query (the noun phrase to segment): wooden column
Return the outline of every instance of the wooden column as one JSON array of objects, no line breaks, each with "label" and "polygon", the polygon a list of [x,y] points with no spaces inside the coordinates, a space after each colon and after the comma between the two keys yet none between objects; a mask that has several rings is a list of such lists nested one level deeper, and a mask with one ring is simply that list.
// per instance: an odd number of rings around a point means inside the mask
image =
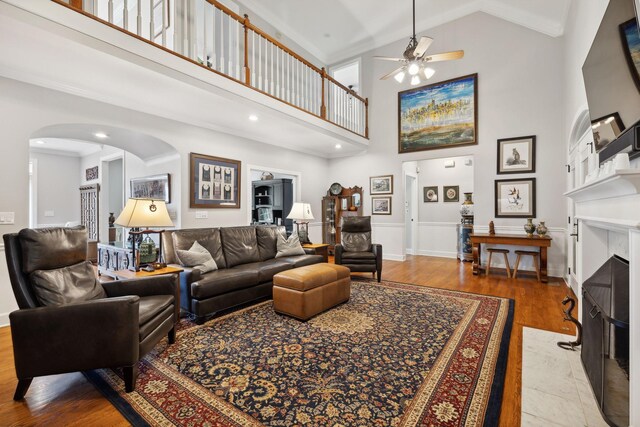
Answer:
[{"label": "wooden column", "polygon": [[324,68],[323,66],[321,75],[322,79],[321,101],[321,110],[320,108],[322,118],[325,119],[327,118],[326,106],[325,101],[325,87],[326,77],[327,75],[325,67]]},{"label": "wooden column", "polygon": [[70,6],[80,10],[83,10],[83,0],[70,0],[69,5],[70,3]]},{"label": "wooden column", "polygon": [[369,101],[368,103],[368,98],[365,98],[364,104],[365,106],[365,134],[365,138],[369,138],[369,130],[368,123],[369,125],[368,114],[368,107]]},{"label": "wooden column", "polygon": [[248,43],[248,33],[250,21],[249,16],[245,13],[243,22],[244,30],[244,62],[245,80],[245,84],[250,87],[251,83],[251,76],[250,69],[248,61],[249,48]]}]

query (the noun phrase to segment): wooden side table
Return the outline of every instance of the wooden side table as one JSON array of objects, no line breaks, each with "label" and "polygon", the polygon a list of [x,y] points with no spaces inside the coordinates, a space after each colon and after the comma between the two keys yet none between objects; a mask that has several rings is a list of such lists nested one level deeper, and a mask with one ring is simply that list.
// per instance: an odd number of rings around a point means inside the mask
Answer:
[{"label": "wooden side table", "polygon": [[328,262],[329,250],[329,244],[304,244],[301,246],[305,249],[312,249],[314,252],[314,254],[323,256],[323,259],[326,264]]}]

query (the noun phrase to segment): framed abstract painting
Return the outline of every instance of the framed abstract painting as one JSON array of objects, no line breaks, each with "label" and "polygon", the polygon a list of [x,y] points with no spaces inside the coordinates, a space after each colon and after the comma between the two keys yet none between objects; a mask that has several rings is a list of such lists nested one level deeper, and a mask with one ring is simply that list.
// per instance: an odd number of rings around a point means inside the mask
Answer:
[{"label": "framed abstract painting", "polygon": [[434,149],[477,144],[477,74],[465,76],[417,88],[399,92],[398,97],[398,131],[399,135],[398,148],[398,153],[404,153]]},{"label": "framed abstract painting", "polygon": [[193,153],[190,153],[190,208],[240,208],[240,191],[241,163],[240,161]]},{"label": "framed abstract painting", "polygon": [[628,66],[636,87],[640,90],[640,38],[637,20],[633,18],[619,25],[619,27],[623,48]]}]

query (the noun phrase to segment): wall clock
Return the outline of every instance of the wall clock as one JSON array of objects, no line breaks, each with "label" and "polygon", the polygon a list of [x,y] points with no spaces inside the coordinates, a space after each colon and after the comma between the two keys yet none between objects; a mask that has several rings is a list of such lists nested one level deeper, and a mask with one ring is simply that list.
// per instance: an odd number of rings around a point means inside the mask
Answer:
[{"label": "wall clock", "polygon": [[336,196],[342,193],[342,186],[338,183],[333,183],[330,187],[329,191],[331,194],[332,195]]}]

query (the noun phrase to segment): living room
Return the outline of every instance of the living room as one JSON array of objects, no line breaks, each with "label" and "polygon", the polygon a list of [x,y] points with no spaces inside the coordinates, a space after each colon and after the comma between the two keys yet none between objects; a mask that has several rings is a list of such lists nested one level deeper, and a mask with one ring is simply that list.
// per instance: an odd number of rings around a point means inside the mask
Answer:
[{"label": "living room", "polygon": [[[548,1],[533,5],[513,5],[505,1],[460,1],[448,6],[425,0],[415,2],[416,35],[433,38],[428,54],[464,50],[462,59],[432,63],[435,74],[414,87],[409,80],[379,79],[402,64],[373,58],[401,56],[412,33],[410,0],[393,6],[380,3],[378,13],[359,17],[341,3],[333,13],[289,4],[265,5],[239,0],[236,11],[315,66],[329,70],[355,60],[360,71],[357,80],[344,94],[367,98],[366,123],[358,117],[359,130],[351,131],[323,119],[319,107],[316,115],[279,100],[265,88],[262,93],[127,35],[55,2],[42,0],[26,6],[19,1],[1,0],[0,5],[0,108],[4,116],[1,177],[7,183],[0,192],[0,211],[13,214],[11,222],[3,223],[3,234],[14,233],[33,224],[54,225],[81,222],[79,207],[58,218],[66,206],[77,203],[78,185],[101,183],[103,194],[107,187],[108,165],[116,153],[124,159],[122,207],[130,195],[130,179],[170,173],[171,202],[167,206],[175,230],[243,226],[252,223],[251,186],[259,171],[295,178],[294,201],[308,203],[314,218],[308,225],[310,242],[323,244],[323,200],[333,184],[362,188],[361,214],[371,218],[371,241],[383,247],[382,280],[445,288],[515,299],[516,305],[502,405],[500,425],[542,425],[525,413],[523,359],[528,347],[523,344],[523,327],[574,335],[573,326],[563,320],[561,299],[570,294],[581,303],[581,285],[595,270],[578,260],[583,250],[574,237],[574,215],[619,218],[619,223],[633,223],[633,218],[624,219],[639,203],[637,194],[601,207],[589,202],[578,208],[563,194],[574,187],[566,166],[573,163],[570,153],[588,146],[582,139],[590,125],[582,68],[610,2]],[[517,279],[507,279],[503,257],[493,256],[490,277],[473,275],[472,264],[456,260],[458,209],[449,209],[446,216],[429,216],[434,210],[462,204],[467,187],[473,193],[475,234],[489,233],[491,220],[497,234],[523,234],[527,216],[513,218],[497,215],[496,181],[512,177],[496,172],[498,140],[527,136],[535,136],[535,169],[515,177],[535,180],[534,223],[545,222],[551,242],[545,261],[549,284],[537,282],[533,259],[524,259]],[[399,142],[399,93],[419,87],[477,74],[475,100],[476,143],[433,150],[401,150]],[[35,378],[23,402],[10,401],[16,381],[13,363],[3,364],[5,382],[0,412],[18,424],[56,422],[54,414],[74,415],[66,406],[86,392],[81,418],[100,422],[88,414],[92,407],[115,424],[127,422],[80,374]],[[81,141],[109,149],[102,155],[77,163],[74,184],[63,183],[54,168],[41,192],[60,191],[64,206],[32,203],[28,165],[35,152],[57,141]],[[240,163],[237,208],[192,207],[193,153]],[[615,251],[612,234],[601,236],[597,228],[580,230],[593,252],[633,254],[637,229],[622,228],[624,251]],[[454,161],[454,167],[442,171],[472,171],[470,180],[431,184],[421,179],[437,162]],[[375,214],[371,177],[392,176],[393,187],[387,215]],[[9,325],[9,313],[18,309],[4,262],[0,267],[0,325]],[[107,236],[109,208],[100,206],[100,236]],[[437,185],[440,199],[428,204],[422,186]],[[315,16],[341,15],[319,33]],[[448,203],[442,186],[459,185],[457,202]],[[417,198],[407,194],[407,175],[417,176]],[[412,217],[421,243],[414,251],[409,243]],[[27,409],[30,395],[41,393],[37,409]],[[5,331],[2,353],[11,358],[12,347]],[[98,166],[98,179],[81,179],[91,167]],[[589,418],[581,414],[585,421],[563,420],[560,425],[587,425]],[[412,201],[420,215],[413,217],[405,204]],[[370,274],[354,274],[353,281],[368,279]],[[637,344],[631,336],[632,365]],[[515,255],[510,247],[509,266],[514,267]],[[629,303],[635,307],[639,300],[633,292]],[[583,320],[580,303],[573,315]],[[354,25],[352,33],[340,28]]]}]

